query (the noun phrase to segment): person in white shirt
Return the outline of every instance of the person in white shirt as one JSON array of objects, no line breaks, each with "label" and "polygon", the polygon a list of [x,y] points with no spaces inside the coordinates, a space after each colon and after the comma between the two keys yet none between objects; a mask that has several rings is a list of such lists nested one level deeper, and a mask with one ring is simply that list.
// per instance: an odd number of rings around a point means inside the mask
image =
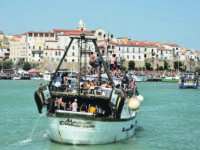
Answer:
[{"label": "person in white shirt", "polygon": [[78,107],[77,100],[76,98],[72,104],[72,110],[73,112],[77,112]]}]

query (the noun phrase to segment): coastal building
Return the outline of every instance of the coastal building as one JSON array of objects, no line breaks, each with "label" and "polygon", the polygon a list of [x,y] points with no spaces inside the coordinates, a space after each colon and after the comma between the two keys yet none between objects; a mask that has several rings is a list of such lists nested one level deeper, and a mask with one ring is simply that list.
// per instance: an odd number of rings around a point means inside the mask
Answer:
[{"label": "coastal building", "polygon": [[10,51],[8,39],[0,29],[0,59],[5,59],[3,60],[8,59],[9,59],[10,53]]},{"label": "coastal building", "polygon": [[[40,66],[42,63],[44,68],[50,68],[57,65],[61,59],[64,52],[70,41],[70,36],[74,36],[79,35],[83,33],[97,37],[97,43],[100,50],[104,58],[110,58],[112,54],[116,54],[118,60],[126,61],[126,65],[127,67],[127,62],[132,60],[135,61],[136,67],[144,67],[146,61],[150,62],[155,70],[159,66],[163,66],[163,61],[167,61],[171,63],[171,68],[173,68],[173,61],[186,61],[193,60],[197,62],[200,60],[200,54],[190,49],[182,49],[176,44],[165,42],[158,42],[136,41],[132,40],[128,37],[115,38],[114,39],[112,35],[106,34],[105,30],[100,29],[89,31],[86,28],[86,26],[81,19],[77,26],[77,30],[61,29],[53,29],[48,32],[44,32],[30,31],[20,35],[15,35],[10,38],[10,45],[7,47],[5,47],[5,42],[6,40],[2,40],[3,35],[0,31],[0,43],[1,49],[0,57],[2,57],[2,51],[4,51],[4,57],[9,53],[11,58],[15,64],[21,64],[25,61],[28,61],[32,63],[38,63]],[[72,45],[64,59],[65,65],[68,68],[74,66],[76,66],[72,68],[77,68],[78,59],[77,58],[78,53],[78,49],[80,49],[80,42],[77,40],[73,41]],[[85,59],[89,60],[89,56],[91,52],[95,52],[94,46],[89,40],[82,49],[81,54],[86,56]],[[2,41],[4,41],[4,48],[2,45]]]},{"label": "coastal building", "polygon": [[116,56],[119,58],[126,59],[124,60],[128,61],[132,60],[136,62],[136,66],[140,67],[144,67],[145,53],[145,48],[143,44],[142,46],[142,43],[138,41],[127,41],[129,42],[125,42],[121,44],[118,44],[116,48]]},{"label": "coastal building", "polygon": [[10,59],[12,59],[14,63],[18,64],[19,63],[21,62],[22,63],[26,60],[27,62],[27,48],[26,35],[22,34],[24,35],[14,35],[11,37],[10,38]]}]

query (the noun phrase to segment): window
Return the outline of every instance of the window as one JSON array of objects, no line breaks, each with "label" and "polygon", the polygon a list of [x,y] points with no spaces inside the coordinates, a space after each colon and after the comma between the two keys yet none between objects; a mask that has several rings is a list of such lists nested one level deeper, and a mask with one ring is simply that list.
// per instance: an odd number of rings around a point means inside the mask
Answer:
[{"label": "window", "polygon": [[64,62],[67,62],[67,59],[64,59]]},{"label": "window", "polygon": [[133,54],[134,52],[134,47],[133,49]]},{"label": "window", "polygon": [[48,45],[47,47],[46,45],[46,49],[49,49]]},{"label": "window", "polygon": [[59,56],[61,56],[61,52],[59,50]]},{"label": "window", "polygon": [[72,50],[76,49],[74,48],[76,47],[72,46]]},{"label": "window", "polygon": [[102,32],[98,32],[98,36],[102,36]]},{"label": "window", "polygon": [[119,50],[120,52],[120,48],[119,46]]},{"label": "window", "polygon": [[54,62],[54,58],[51,58],[51,62]]},{"label": "window", "polygon": [[42,37],[43,37],[43,33],[39,33],[39,36]]},{"label": "window", "polygon": [[57,52],[55,52],[55,56],[57,56]]},{"label": "window", "polygon": [[135,59],[135,56],[133,54],[133,59]]},{"label": "window", "polygon": [[139,59],[141,59],[141,56],[139,56]]},{"label": "window", "polygon": [[35,49],[35,46],[33,46],[33,49]]},{"label": "window", "polygon": [[39,46],[39,50],[41,50],[41,46]]},{"label": "window", "polygon": [[114,46],[112,46],[112,49],[114,49]]},{"label": "window", "polygon": [[47,51],[46,54],[45,52],[46,56],[48,55]]},{"label": "window", "polygon": [[129,53],[129,48],[127,48],[127,53]]},{"label": "window", "polygon": [[140,53],[140,47],[138,50],[138,53]]},{"label": "window", "polygon": [[59,58],[57,58],[56,61],[59,62]]},{"label": "window", "polygon": [[74,52],[72,52],[72,56],[74,56]]},{"label": "window", "polygon": [[129,59],[129,55],[127,55],[127,59]]},{"label": "window", "polygon": [[32,33],[29,33],[29,37],[32,37]]},{"label": "window", "polygon": [[60,46],[57,46],[57,49],[60,49]]},{"label": "window", "polygon": [[72,61],[73,62],[75,62],[73,58]]}]

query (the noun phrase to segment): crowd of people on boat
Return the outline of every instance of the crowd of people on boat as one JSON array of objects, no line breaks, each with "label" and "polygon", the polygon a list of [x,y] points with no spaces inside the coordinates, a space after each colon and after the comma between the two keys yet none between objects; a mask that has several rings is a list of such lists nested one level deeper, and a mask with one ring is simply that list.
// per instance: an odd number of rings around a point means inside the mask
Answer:
[{"label": "crowd of people on boat", "polygon": [[[80,86],[80,93],[94,94],[101,95],[105,94],[102,89],[108,88],[112,88],[113,85],[109,81],[105,80],[105,79],[101,81],[97,81],[96,79],[92,78],[85,80],[82,78],[81,77],[80,85],[77,85],[77,80],[75,80],[75,82],[67,78],[67,76],[62,76],[58,73],[55,79],[55,83],[54,85],[58,91],[60,90],[66,92],[78,92],[74,89],[77,89],[78,86]],[[107,63],[107,66],[111,77],[114,77],[121,80],[121,83],[117,85],[116,84],[116,88],[121,89],[123,92],[125,96],[127,96],[126,92],[131,89],[135,91],[137,90],[137,86],[136,85],[135,80],[130,72],[129,75],[127,71],[122,71],[119,66],[118,63],[117,59],[115,54],[113,54],[109,61],[109,63]],[[87,75],[93,75],[96,77],[97,77],[99,73],[100,61],[99,55],[97,54],[96,58],[92,52],[90,55],[89,65],[87,71]],[[101,74],[104,74],[105,72],[104,68],[102,66],[101,68]]]},{"label": "crowd of people on boat", "polygon": [[100,107],[101,106],[97,104],[96,106],[91,104],[87,105],[86,103],[83,103],[79,106],[81,107],[79,107],[77,98],[74,99],[73,103],[70,101],[67,102],[69,103],[65,103],[63,100],[63,97],[58,98],[54,103],[54,106],[58,108],[60,110],[70,111],[75,112],[80,112],[91,113],[99,116],[103,116],[105,114],[105,110],[104,110]]},{"label": "crowd of people on boat", "polygon": [[187,82],[191,82],[198,83],[199,79],[199,76],[197,71],[196,74],[191,73],[187,73],[183,74],[180,78],[182,83]]}]

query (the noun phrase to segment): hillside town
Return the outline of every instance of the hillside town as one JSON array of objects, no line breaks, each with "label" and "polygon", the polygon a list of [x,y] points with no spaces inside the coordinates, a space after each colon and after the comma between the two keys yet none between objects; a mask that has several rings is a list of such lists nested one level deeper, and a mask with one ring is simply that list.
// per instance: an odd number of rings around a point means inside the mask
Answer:
[{"label": "hillside town", "polygon": [[[106,31],[102,29],[98,29],[89,31],[86,28],[86,26],[81,19],[75,30],[65,29],[53,29],[50,31],[28,31],[24,33],[16,35],[6,35],[0,30],[0,59],[1,63],[9,60],[12,61],[12,69],[16,70],[20,69],[25,62],[29,62],[32,66],[32,69],[47,71],[51,71],[56,69],[56,67],[60,61],[64,52],[70,41],[70,36],[79,35],[83,33],[97,37],[97,43],[100,50],[105,59],[109,59],[114,53],[119,64],[127,69],[129,68],[129,62],[134,60],[134,70],[164,70],[166,69],[176,71],[180,69],[184,71],[195,71],[195,68],[199,66],[200,60],[200,52],[197,50],[182,47],[176,44],[167,42],[155,42],[141,41],[133,40],[127,37],[115,37],[110,33],[106,33]],[[78,41],[74,41],[67,55],[64,60],[64,64],[61,69],[69,69],[78,70],[78,62],[77,58],[79,45],[78,47],[77,44]],[[89,41],[83,51],[82,49],[82,54],[87,56],[89,61],[89,56],[93,51],[95,54],[95,48]],[[180,64],[178,68],[174,66],[174,62],[179,62]],[[3,66],[1,64],[1,71]]]}]

